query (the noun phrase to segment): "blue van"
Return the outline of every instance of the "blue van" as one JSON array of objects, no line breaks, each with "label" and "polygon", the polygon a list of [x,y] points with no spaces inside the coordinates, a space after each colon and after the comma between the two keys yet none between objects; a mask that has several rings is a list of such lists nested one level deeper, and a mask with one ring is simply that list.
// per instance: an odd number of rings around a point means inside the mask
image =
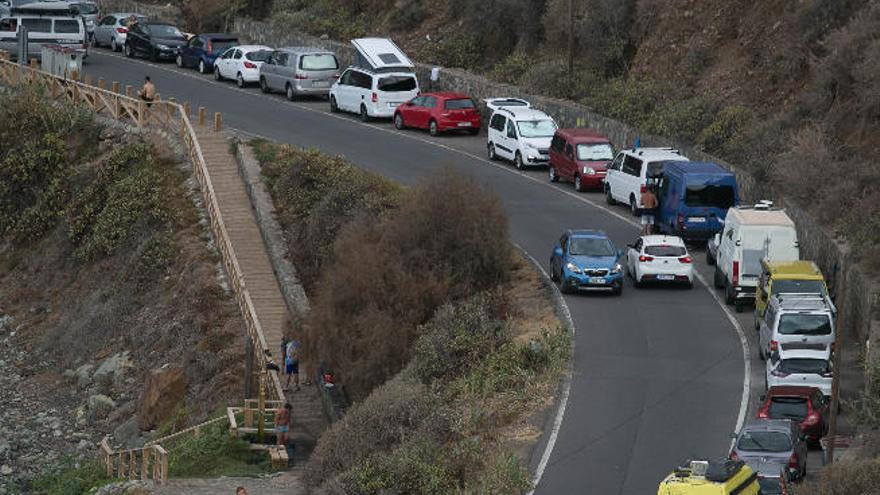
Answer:
[{"label": "blue van", "polygon": [[739,204],[739,195],[735,175],[715,163],[703,162],[670,161],[664,163],[661,174],[656,181],[659,206],[656,213],[655,227],[660,233],[677,235],[687,240],[706,240],[723,229],[723,221],[729,208]]}]

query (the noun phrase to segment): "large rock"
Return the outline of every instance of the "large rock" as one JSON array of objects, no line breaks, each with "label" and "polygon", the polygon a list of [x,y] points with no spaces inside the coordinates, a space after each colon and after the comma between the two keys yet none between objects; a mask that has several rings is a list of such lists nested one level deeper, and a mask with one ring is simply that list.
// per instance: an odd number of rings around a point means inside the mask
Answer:
[{"label": "large rock", "polygon": [[184,400],[186,392],[186,380],[184,370],[181,366],[167,366],[151,370],[147,375],[138,406],[138,423],[141,430],[152,430],[172,417],[180,403]]},{"label": "large rock", "polygon": [[125,351],[109,357],[104,360],[93,374],[92,378],[96,384],[104,390],[108,390],[114,386],[122,383],[126,372],[133,366],[129,351]]},{"label": "large rock", "polygon": [[105,419],[110,413],[116,407],[116,403],[109,397],[105,395],[97,394],[89,397],[88,404],[89,413],[96,419]]}]

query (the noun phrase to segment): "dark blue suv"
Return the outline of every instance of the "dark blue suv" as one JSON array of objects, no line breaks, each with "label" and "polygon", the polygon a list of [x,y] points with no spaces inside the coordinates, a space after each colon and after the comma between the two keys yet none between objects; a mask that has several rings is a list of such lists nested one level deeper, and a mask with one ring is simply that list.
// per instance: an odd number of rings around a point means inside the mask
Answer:
[{"label": "dark blue suv", "polygon": [[192,37],[179,51],[176,61],[178,67],[196,67],[200,73],[209,73],[213,72],[213,64],[217,57],[229,48],[240,44],[238,38],[234,35],[218,33],[211,34],[200,34]]},{"label": "dark blue suv", "polygon": [[563,234],[554,248],[550,262],[552,279],[560,284],[560,288],[563,293],[569,293],[581,290],[591,290],[610,291],[617,295],[623,294],[624,272],[620,260],[623,254],[613,243],[604,231],[594,230],[568,230]]}]

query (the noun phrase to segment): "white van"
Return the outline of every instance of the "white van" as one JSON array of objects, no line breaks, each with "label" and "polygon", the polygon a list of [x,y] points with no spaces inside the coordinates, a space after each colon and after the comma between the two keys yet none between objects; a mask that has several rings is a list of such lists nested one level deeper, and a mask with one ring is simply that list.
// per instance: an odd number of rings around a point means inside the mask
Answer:
[{"label": "white van", "polygon": [[18,33],[21,26],[27,27],[28,32],[28,59],[40,59],[42,54],[42,44],[56,44],[64,47],[87,50],[87,31],[82,16],[72,9],[67,2],[37,2],[11,8],[10,14],[0,17],[0,49],[8,52],[13,59],[18,59]]},{"label": "white van", "polygon": [[391,118],[397,107],[417,96],[420,92],[413,64],[394,42],[386,38],[360,38],[351,41],[358,54],[355,64],[346,69],[339,78],[330,88],[329,95],[331,112],[344,111],[360,114],[362,120],[367,121],[373,118]]},{"label": "white van", "polygon": [[725,289],[725,301],[729,304],[734,304],[737,312],[741,312],[745,301],[754,299],[757,286],[762,271],[761,260],[766,259],[770,261],[795,261],[800,259],[799,248],[795,224],[782,209],[771,209],[772,203],[762,202],[755,206],[730,208],[725,219],[723,231],[715,236],[714,243],[718,244],[714,280],[715,287]]},{"label": "white van", "polygon": [[653,148],[641,147],[620,151],[611,164],[607,166],[604,189],[607,203],[611,205],[622,203],[629,206],[633,215],[637,215],[641,207],[641,195],[652,176],[662,168],[662,163],[669,161],[690,161],[673,148]]},{"label": "white van", "polygon": [[552,139],[558,126],[553,119],[545,113],[527,106],[516,104],[498,104],[498,100],[487,100],[487,107],[496,109],[490,118],[487,130],[487,155],[492,160],[504,159],[512,161],[517,169],[521,170],[527,166],[535,166],[546,165],[549,161],[549,151]]}]

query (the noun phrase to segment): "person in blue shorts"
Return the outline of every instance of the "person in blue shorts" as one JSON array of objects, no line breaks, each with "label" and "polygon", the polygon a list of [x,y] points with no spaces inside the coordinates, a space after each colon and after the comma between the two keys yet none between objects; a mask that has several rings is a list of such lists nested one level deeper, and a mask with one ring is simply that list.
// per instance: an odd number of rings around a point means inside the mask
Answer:
[{"label": "person in blue shorts", "polygon": [[299,341],[293,339],[288,342],[285,357],[285,370],[287,374],[287,381],[284,389],[285,391],[289,390],[291,377],[294,377],[295,391],[300,391],[299,374],[299,350],[300,346]]}]

